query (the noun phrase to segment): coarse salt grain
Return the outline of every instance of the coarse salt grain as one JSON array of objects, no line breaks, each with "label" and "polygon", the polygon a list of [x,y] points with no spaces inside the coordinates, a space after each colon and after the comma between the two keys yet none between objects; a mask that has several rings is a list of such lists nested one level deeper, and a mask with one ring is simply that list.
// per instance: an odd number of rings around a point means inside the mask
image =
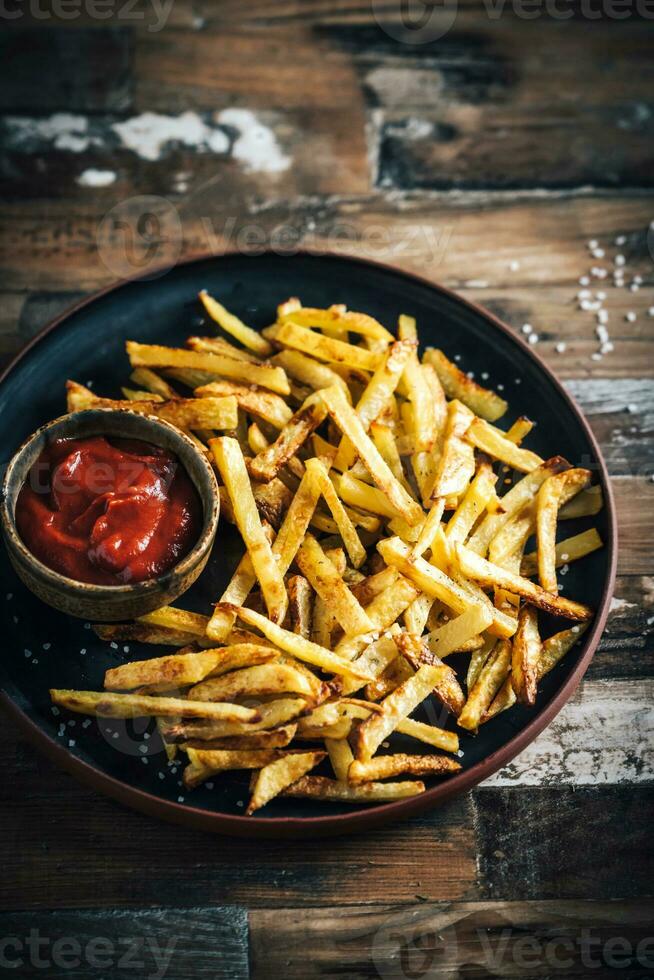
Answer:
[{"label": "coarse salt grain", "polygon": [[525,323],[521,328],[522,332],[527,335],[531,334],[533,329],[533,328],[529,323]]},{"label": "coarse salt grain", "polygon": [[630,292],[634,293],[638,292],[640,288],[638,284],[634,282],[629,286]]},{"label": "coarse salt grain", "polygon": [[625,316],[625,320],[632,323],[636,321],[637,317],[636,313],[632,311],[628,311]]},{"label": "coarse salt grain", "polygon": [[539,336],[537,334],[533,333],[529,335],[528,339],[528,343],[533,346],[537,344],[539,340]]},{"label": "coarse salt grain", "polygon": [[621,246],[625,244],[626,242],[626,236],[622,235],[620,235],[615,238],[614,242],[616,246]]},{"label": "coarse salt grain", "polygon": [[596,249],[597,248],[599,244],[597,240],[595,239],[591,239],[587,244],[587,248],[590,250]]},{"label": "coarse salt grain", "polygon": [[515,271],[519,270],[520,266],[520,264],[517,260],[513,260],[509,263],[509,267],[510,271]]},{"label": "coarse salt grain", "polygon": [[606,342],[609,338],[608,332],[606,328],[603,324],[598,324],[595,331],[598,338],[602,343]]},{"label": "coarse salt grain", "polygon": [[592,253],[593,257],[600,259],[604,257],[605,255],[604,249],[600,248],[596,248],[591,251],[593,252]]},{"label": "coarse salt grain", "polygon": [[590,280],[589,277],[584,275],[580,277],[578,281],[580,285],[584,286],[588,286],[590,284]]},{"label": "coarse salt grain", "polygon": [[638,284],[642,284],[643,280],[642,276],[636,274],[633,278],[633,283]]},{"label": "coarse salt grain", "polygon": [[596,353],[591,354],[591,359],[594,361],[599,361],[603,358],[602,357],[601,353],[600,353],[594,352]]},{"label": "coarse salt grain", "polygon": [[605,300],[606,298],[606,293],[603,291],[598,291],[596,294],[596,298],[601,301]]},{"label": "coarse salt grain", "polygon": [[621,267],[625,265],[626,261],[625,256],[621,254],[617,254],[615,258],[614,262],[616,266]]},{"label": "coarse salt grain", "polygon": [[599,310],[597,313],[597,319],[600,324],[606,324],[609,319],[609,313],[605,310]]},{"label": "coarse salt grain", "polygon": [[557,353],[563,353],[567,350],[566,349],[567,346],[565,342],[559,342],[555,345],[555,349]]},{"label": "coarse salt grain", "polygon": [[611,353],[614,349],[614,345],[611,341],[607,341],[601,345],[600,349],[602,354]]}]

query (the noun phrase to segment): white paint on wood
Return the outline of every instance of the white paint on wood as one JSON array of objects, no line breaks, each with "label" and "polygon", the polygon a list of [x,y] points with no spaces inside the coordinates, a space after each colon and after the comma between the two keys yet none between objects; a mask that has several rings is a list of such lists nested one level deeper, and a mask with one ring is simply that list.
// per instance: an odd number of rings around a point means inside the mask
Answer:
[{"label": "white paint on wood", "polygon": [[648,678],[635,681],[613,680],[586,682],[577,692],[573,700],[567,704],[544,732],[506,767],[484,782],[483,786],[607,785],[623,783],[642,783],[654,780],[654,679]]},{"label": "white paint on wood", "polygon": [[205,122],[198,113],[189,110],[176,116],[149,112],[113,124],[112,129],[124,146],[145,160],[158,161],[167,145],[177,143],[202,151],[216,153],[225,153],[229,148],[229,139],[224,131]]}]

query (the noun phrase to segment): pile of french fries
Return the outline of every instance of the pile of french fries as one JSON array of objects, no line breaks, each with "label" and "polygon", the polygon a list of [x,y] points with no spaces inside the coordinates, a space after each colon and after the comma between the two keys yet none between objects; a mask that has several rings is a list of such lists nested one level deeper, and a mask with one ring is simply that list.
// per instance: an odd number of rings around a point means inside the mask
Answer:
[{"label": "pile of french fries", "polygon": [[[593,613],[590,608],[561,594],[556,569],[592,552],[603,544],[594,528],[556,542],[559,521],[597,514],[603,503],[589,472],[554,456],[546,461],[522,445],[533,424],[522,416],[504,431],[495,424],[508,410],[507,402],[463,373],[442,351],[428,348],[420,360],[415,320],[401,315],[396,338],[375,318],[338,306],[312,310],[293,298],[278,307],[276,321],[259,334],[204,292],[199,298],[222,335],[188,338],[185,349],[127,342],[132,375],[122,401],[100,398],[80,384],[68,382],[69,411],[104,405],[156,414],[185,430],[212,461],[219,475],[222,515],[237,526],[244,544],[243,557],[209,616],[167,606],[126,625],[95,625],[96,634],[108,641],[137,641],[181,648],[170,655],[124,664],[106,672],[103,692],[51,691],[55,705],[103,717],[155,716],[169,759],[186,752],[185,785],[191,789],[227,770],[252,770],[249,814],[279,795],[354,803],[388,802],[425,791],[420,776],[449,774],[460,769],[457,731],[410,717],[427,698],[444,727],[451,718],[468,734],[517,702],[534,706],[539,682],[581,637]],[[543,640],[538,619],[543,611],[573,624]],[[394,732],[416,742],[415,753],[392,751]],[[470,655],[458,673],[446,661],[455,652]],[[534,536],[536,551],[525,551]]]}]

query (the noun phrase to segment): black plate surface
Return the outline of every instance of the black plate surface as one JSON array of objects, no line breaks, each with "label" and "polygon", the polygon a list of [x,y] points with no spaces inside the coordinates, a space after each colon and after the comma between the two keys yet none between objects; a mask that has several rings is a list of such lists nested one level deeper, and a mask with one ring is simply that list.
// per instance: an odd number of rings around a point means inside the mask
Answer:
[{"label": "black plate surface", "polygon": [[[428,782],[431,791],[418,801],[423,807],[477,782],[505,762],[537,734],[571,694],[598,640],[612,588],[614,541],[613,512],[603,464],[587,426],[563,390],[530,349],[490,315],[446,291],[388,267],[342,257],[258,255],[227,255],[180,264],[158,279],[129,282],[102,293],[58,320],[11,366],[0,386],[0,443],[5,464],[23,439],[41,424],[65,411],[64,383],[68,377],[89,385],[100,395],[117,397],[130,372],[124,340],[180,345],[190,333],[207,332],[196,295],[204,287],[247,322],[259,328],[271,323],[277,302],[295,294],[308,306],[324,306],[337,302],[371,314],[392,328],[401,312],[416,316],[423,344],[439,346],[479,379],[488,376],[512,406],[501,426],[523,413],[538,422],[526,444],[544,457],[559,453],[575,464],[593,468],[604,487],[609,506],[594,521],[609,546],[571,567],[564,581],[566,595],[593,605],[599,614],[584,643],[544,680],[535,711],[516,707],[483,727],[477,737],[462,736],[464,773],[447,783]],[[100,689],[105,669],[127,660],[162,654],[163,649],[137,644],[112,648],[97,639],[88,625],[47,608],[18,582],[4,553],[0,562],[0,601],[4,626],[2,666],[5,703],[42,746],[62,764],[105,791],[150,812],[158,805],[163,817],[234,833],[291,833],[301,823],[315,831],[332,833],[393,818],[416,809],[415,801],[365,809],[277,799],[254,819],[236,821],[247,798],[247,775],[234,774],[187,794],[181,787],[181,767],[168,767],[152,725],[55,715],[47,697],[49,687]],[[240,555],[239,535],[223,520],[210,563],[197,584],[177,604],[204,613],[219,596]],[[588,520],[566,524],[566,535],[591,524]]]}]

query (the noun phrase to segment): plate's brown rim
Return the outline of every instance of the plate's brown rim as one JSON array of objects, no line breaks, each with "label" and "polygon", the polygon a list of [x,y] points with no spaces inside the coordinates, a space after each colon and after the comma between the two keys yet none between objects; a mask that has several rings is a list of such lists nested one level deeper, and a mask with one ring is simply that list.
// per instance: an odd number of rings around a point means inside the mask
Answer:
[{"label": "plate's brown rim", "polygon": [[[57,764],[84,783],[126,805],[152,816],[196,829],[240,837],[280,838],[289,837],[331,836],[371,828],[420,813],[479,784],[516,756],[541,733],[574,693],[594,654],[605,625],[615,582],[617,561],[617,524],[614,498],[606,465],[598,443],[579,406],[541,357],[506,324],[483,306],[466,299],[447,287],[393,265],[359,256],[327,251],[297,250],[288,255],[268,250],[251,256],[234,248],[220,253],[199,253],[187,257],[175,267],[228,258],[282,258],[309,257],[372,267],[437,291],[484,318],[530,357],[555,388],[574,414],[595,454],[604,496],[608,527],[608,574],[590,633],[586,636],[582,655],[562,686],[545,706],[519,732],[493,753],[470,768],[414,797],[348,813],[311,817],[250,817],[218,813],[170,801],[126,784],[75,756],[45,733],[4,691],[0,691],[0,703],[28,739]],[[147,277],[136,275],[113,283],[76,303],[53,319],[18,352],[0,374],[0,385],[29,351],[73,314],[111,292],[131,283],[158,279],[172,268],[169,264],[158,270],[150,271]]]}]

